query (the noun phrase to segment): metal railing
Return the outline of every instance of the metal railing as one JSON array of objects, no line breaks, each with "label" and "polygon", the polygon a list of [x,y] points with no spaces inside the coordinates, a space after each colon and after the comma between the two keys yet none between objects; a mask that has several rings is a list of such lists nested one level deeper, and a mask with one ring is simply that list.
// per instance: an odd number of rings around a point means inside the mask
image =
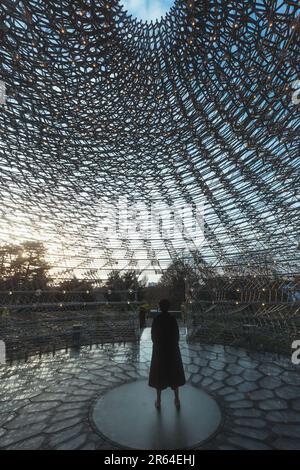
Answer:
[{"label": "metal railing", "polygon": [[209,301],[193,301],[186,304],[187,316],[187,337],[189,341],[197,341],[227,344],[248,347],[261,350],[279,352],[290,352],[292,340],[300,338],[300,302],[277,302],[263,303],[259,302]]}]

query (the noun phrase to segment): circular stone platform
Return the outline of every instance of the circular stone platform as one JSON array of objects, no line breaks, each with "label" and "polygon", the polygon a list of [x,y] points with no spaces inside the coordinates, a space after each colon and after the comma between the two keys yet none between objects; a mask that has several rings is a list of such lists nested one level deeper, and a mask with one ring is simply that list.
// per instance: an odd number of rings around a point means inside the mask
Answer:
[{"label": "circular stone platform", "polygon": [[150,388],[147,381],[141,380],[119,386],[109,391],[97,400],[92,411],[92,420],[97,429],[103,436],[119,445],[135,449],[180,449],[200,445],[215,433],[221,422],[221,411],[216,401],[205,392],[189,384],[180,387],[181,407],[178,411],[174,404],[174,395],[172,389],[167,389],[162,392],[162,405],[160,411],[156,410],[154,403],[156,394],[155,389]]}]

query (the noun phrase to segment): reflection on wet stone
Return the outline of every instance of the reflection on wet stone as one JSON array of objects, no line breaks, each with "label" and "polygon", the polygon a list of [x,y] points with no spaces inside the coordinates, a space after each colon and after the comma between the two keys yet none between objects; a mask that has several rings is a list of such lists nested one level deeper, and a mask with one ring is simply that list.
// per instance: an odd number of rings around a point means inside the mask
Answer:
[{"label": "reflection on wet stone", "polygon": [[[37,448],[62,449],[115,449],[112,445],[95,432],[90,422],[90,409],[96,398],[107,390],[125,383],[148,378],[152,346],[148,331],[138,344],[129,343],[82,348],[76,357],[60,350],[55,354],[29,358],[27,363],[21,361],[5,367],[0,367],[1,390],[0,401],[0,449],[33,449]],[[214,345],[187,343],[182,333],[180,345],[183,351],[183,360],[187,378],[193,387],[204,389],[219,402],[226,417],[215,438],[207,444],[208,448],[235,448],[239,449],[296,448],[300,438],[300,382],[298,369],[292,368],[288,358],[283,357],[273,363],[263,355],[255,355],[255,359],[244,350]]]}]

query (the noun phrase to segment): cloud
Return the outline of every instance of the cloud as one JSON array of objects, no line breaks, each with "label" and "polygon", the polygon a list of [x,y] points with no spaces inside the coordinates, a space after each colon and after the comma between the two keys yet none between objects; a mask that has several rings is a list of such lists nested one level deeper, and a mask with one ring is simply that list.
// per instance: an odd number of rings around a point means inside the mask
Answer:
[{"label": "cloud", "polygon": [[167,13],[174,2],[173,0],[120,0],[126,10],[135,17],[144,21],[149,21],[159,19]]}]

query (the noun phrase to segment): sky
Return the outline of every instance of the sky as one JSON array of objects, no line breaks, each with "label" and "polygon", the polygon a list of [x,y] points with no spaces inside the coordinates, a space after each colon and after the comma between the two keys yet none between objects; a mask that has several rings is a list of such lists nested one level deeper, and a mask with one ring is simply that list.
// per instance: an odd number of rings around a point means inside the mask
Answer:
[{"label": "sky", "polygon": [[140,20],[149,21],[159,19],[166,14],[174,3],[174,0],[120,0],[127,12]]}]

